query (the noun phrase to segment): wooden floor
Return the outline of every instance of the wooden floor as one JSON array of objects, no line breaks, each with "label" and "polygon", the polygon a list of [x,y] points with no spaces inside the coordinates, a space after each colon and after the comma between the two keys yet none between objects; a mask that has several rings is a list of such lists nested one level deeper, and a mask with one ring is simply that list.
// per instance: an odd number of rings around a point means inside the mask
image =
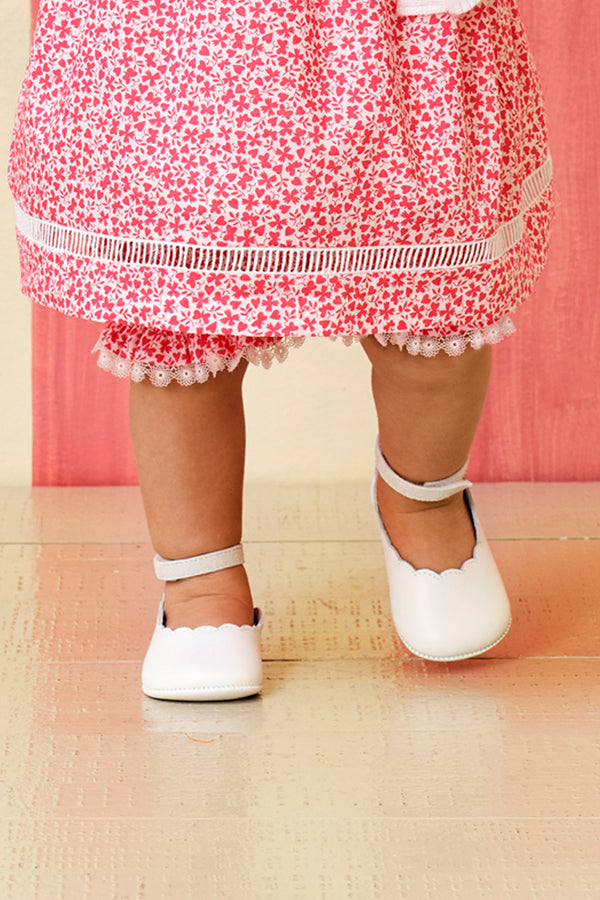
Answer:
[{"label": "wooden floor", "polygon": [[478,485],[473,494],[513,604],[514,622],[509,637],[482,658],[454,664],[426,663],[411,656],[394,636],[388,608],[382,558],[365,484],[331,487],[248,489],[246,543],[249,570],[257,602],[265,611],[266,684],[261,697],[229,703],[193,704],[149,700],[140,693],[140,664],[151,632],[159,598],[139,495],[135,488],[1,490],[0,495],[0,611],[2,630],[0,885],[2,897],[80,900],[221,900],[333,900],[493,898],[600,899],[600,484]]}]

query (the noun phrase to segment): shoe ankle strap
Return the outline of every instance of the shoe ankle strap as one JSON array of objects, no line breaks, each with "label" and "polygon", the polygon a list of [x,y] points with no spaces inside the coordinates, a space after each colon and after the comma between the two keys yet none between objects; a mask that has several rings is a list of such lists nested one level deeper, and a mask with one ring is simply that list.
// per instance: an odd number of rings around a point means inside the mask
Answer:
[{"label": "shoe ankle strap", "polygon": [[393,470],[383,455],[379,441],[377,440],[375,453],[376,457],[376,468],[378,473],[389,486],[397,492],[411,499],[422,501],[436,501],[445,499],[472,486],[471,482],[463,478],[468,465],[469,460],[454,474],[441,480],[417,484],[404,479]]},{"label": "shoe ankle strap", "polygon": [[213,572],[243,564],[244,560],[243,549],[241,543],[225,549],[207,553],[193,557],[175,560],[167,560],[158,555],[154,556],[154,570],[158,580],[173,581]]}]

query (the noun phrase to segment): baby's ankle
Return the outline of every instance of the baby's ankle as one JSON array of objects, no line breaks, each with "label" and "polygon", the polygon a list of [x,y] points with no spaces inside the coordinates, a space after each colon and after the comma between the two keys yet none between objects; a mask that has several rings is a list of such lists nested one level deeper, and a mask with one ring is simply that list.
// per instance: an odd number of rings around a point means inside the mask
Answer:
[{"label": "baby's ankle", "polygon": [[243,566],[237,566],[204,575],[167,583],[165,587],[165,623],[169,628],[186,627],[194,628],[203,625],[217,626],[227,623],[238,625],[253,624],[253,603],[249,583]]}]

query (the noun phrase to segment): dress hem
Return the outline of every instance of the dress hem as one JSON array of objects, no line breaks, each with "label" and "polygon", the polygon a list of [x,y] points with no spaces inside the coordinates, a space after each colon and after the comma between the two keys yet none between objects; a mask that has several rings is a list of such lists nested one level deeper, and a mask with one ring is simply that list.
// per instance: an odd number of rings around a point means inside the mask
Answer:
[{"label": "dress hem", "polygon": [[500,225],[487,237],[473,240],[443,243],[327,247],[285,246],[235,246],[203,245],[126,236],[113,236],[84,230],[42,219],[30,214],[15,199],[15,216],[17,231],[21,237],[39,248],[66,257],[73,257],[129,267],[150,267],[165,270],[183,270],[194,273],[235,274],[250,276],[276,275],[280,276],[341,275],[463,269],[481,264],[497,262],[521,241],[525,232],[524,215],[541,200],[551,184],[553,171],[552,160],[549,154],[542,164],[523,180],[521,187],[522,200],[518,214]]}]

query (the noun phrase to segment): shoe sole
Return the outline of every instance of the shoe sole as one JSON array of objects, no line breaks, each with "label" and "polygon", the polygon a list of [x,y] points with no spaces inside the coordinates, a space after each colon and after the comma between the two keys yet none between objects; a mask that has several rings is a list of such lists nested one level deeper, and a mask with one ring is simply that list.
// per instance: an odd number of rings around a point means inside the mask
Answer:
[{"label": "shoe sole", "polygon": [[443,662],[458,661],[475,657],[491,649],[504,639],[508,632],[512,624],[512,618],[503,633],[491,643],[481,649],[475,650],[465,654],[450,656],[435,656],[426,654],[415,649],[399,635],[402,642],[409,651],[415,655],[426,660]]},{"label": "shoe sole", "polygon": [[226,686],[219,688],[187,688],[164,690],[154,690],[142,685],[143,693],[150,698],[164,700],[191,701],[212,701],[240,699],[258,694],[262,690],[262,685],[232,686]]}]

